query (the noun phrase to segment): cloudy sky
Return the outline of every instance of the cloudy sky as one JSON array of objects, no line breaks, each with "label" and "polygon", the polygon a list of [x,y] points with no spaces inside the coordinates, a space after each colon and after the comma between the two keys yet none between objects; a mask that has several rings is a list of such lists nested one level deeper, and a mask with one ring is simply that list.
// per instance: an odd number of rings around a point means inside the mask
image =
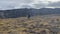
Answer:
[{"label": "cloudy sky", "polygon": [[12,9],[21,8],[59,8],[60,6],[60,0],[0,0],[0,10]]}]

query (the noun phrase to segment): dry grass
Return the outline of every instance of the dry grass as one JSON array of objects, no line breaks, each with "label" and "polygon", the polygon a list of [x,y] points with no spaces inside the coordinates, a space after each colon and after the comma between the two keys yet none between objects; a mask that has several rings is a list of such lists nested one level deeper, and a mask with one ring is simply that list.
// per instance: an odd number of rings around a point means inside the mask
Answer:
[{"label": "dry grass", "polygon": [[[60,20],[59,20],[60,16],[52,16],[50,17],[50,16],[35,16],[30,18],[29,20],[27,17],[19,17],[19,18],[8,18],[8,19],[0,19],[0,34],[54,34],[57,31],[58,34],[59,34],[60,31],[59,30],[60,30]],[[54,30],[54,29],[56,29]],[[55,31],[55,30],[57,30]],[[58,21],[57,21],[58,20]],[[53,32],[54,32],[54,33]]]}]

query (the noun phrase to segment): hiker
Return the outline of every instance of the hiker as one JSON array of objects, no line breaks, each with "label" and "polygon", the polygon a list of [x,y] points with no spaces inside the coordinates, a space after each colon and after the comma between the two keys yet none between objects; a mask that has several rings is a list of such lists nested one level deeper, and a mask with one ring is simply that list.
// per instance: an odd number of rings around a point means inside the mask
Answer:
[{"label": "hiker", "polygon": [[28,18],[30,18],[30,14],[29,13]]},{"label": "hiker", "polygon": [[32,15],[28,14],[27,18],[30,18],[31,16]]}]

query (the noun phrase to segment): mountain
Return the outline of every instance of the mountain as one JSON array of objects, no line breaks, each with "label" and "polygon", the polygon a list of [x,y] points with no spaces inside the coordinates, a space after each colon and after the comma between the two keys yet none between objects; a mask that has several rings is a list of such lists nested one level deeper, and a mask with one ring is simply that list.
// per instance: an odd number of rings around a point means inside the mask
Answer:
[{"label": "mountain", "polygon": [[46,8],[36,9],[32,8],[28,9],[29,8],[24,8],[22,9],[18,9],[6,10],[0,10],[0,18],[11,18],[22,17],[27,16],[29,13],[31,16],[38,15],[47,15],[56,14],[60,14],[60,8],[56,8],[54,9],[50,8]]}]

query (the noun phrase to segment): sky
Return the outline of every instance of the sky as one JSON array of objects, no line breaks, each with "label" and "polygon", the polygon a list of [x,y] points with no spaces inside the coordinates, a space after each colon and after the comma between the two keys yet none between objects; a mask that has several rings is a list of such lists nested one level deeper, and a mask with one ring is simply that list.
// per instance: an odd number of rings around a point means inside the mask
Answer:
[{"label": "sky", "polygon": [[25,8],[34,8],[38,9],[43,8],[60,8],[60,0],[0,0],[0,10],[3,10],[12,9]]}]

